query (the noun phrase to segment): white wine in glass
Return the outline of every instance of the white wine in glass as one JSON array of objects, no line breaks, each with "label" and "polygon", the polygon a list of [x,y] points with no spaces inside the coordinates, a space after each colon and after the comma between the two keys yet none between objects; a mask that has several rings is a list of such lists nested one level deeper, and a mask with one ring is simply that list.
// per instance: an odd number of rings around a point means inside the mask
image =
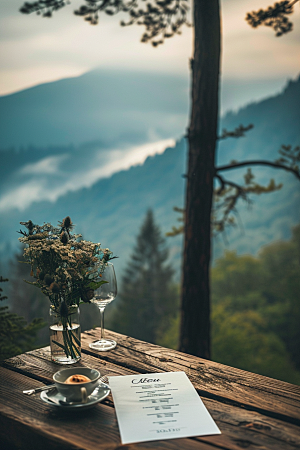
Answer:
[{"label": "white wine in glass", "polygon": [[106,306],[114,300],[117,294],[117,283],[113,263],[108,263],[102,275],[102,280],[108,282],[103,284],[99,288],[94,291],[94,296],[91,300],[91,302],[97,305],[100,311],[100,322],[101,336],[100,340],[94,342],[89,344],[89,347],[95,350],[102,351],[107,351],[112,349],[116,347],[116,342],[113,340],[105,339],[104,332],[104,311]]}]

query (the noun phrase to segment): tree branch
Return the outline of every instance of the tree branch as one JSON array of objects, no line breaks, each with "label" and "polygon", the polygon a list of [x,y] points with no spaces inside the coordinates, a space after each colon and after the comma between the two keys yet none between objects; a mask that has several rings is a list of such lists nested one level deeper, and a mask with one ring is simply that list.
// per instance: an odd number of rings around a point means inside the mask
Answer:
[{"label": "tree branch", "polygon": [[234,188],[238,191],[239,195],[241,196],[245,195],[245,191],[244,190],[241,186],[236,183],[229,180],[225,180],[223,177],[216,173],[215,175],[218,179],[220,182],[221,186],[218,193],[222,193],[225,189],[226,185],[227,185]]},{"label": "tree branch", "polygon": [[231,164],[217,167],[216,170],[216,177],[218,172],[233,169],[242,167],[246,166],[261,165],[267,166],[279,169],[283,169],[292,173],[300,180],[300,174],[299,169],[298,169],[291,167],[278,163],[265,160],[249,160],[251,161],[246,161],[238,163]]},{"label": "tree branch", "polygon": [[243,137],[245,136],[245,132],[246,132],[252,129],[254,126],[253,124],[249,124],[248,126],[239,125],[234,131],[228,131],[227,129],[223,129],[222,131],[222,135],[217,138],[218,140],[222,140],[227,138],[230,137],[236,138]]},{"label": "tree branch", "polygon": [[[74,13],[82,17],[92,25],[98,24],[99,20],[99,13],[104,12],[109,15],[114,15],[120,12],[126,12],[129,17],[127,22],[121,21],[120,26],[126,26],[134,24],[145,26],[145,31],[141,38],[141,42],[151,42],[155,47],[163,43],[165,39],[181,33],[181,29],[183,25],[191,26],[187,18],[187,14],[189,9],[188,0],[153,0],[148,2],[142,7],[143,0],[84,0],[85,4],[79,7]],[[20,13],[30,14],[35,12],[43,17],[52,17],[53,12],[57,11],[71,2],[68,0],[39,0],[32,2],[25,2],[20,9]]]},{"label": "tree branch", "polygon": [[251,27],[256,28],[261,25],[264,25],[273,28],[277,37],[278,37],[289,32],[293,29],[293,25],[286,16],[293,13],[293,6],[300,0],[283,0],[285,1],[276,2],[273,6],[269,6],[266,10],[261,9],[257,11],[253,11],[247,14],[245,19]]},{"label": "tree branch", "polygon": [[[231,214],[238,212],[236,210],[236,205],[239,199],[248,200],[247,191],[243,187],[236,183],[225,179],[221,175],[216,173],[215,176],[219,181],[221,185],[219,189],[215,190],[214,195],[214,207],[212,213],[211,223],[214,234],[222,232],[224,238],[224,234],[226,225],[234,225],[234,219]],[[225,186],[229,186],[227,190]]]}]

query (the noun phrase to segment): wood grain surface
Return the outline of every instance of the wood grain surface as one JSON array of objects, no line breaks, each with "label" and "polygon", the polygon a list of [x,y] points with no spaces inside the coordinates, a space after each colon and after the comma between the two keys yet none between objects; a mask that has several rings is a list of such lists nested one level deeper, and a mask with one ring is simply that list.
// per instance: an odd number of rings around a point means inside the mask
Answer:
[{"label": "wood grain surface", "polygon": [[185,371],[223,434],[203,437],[156,441],[126,445],[121,445],[118,427],[111,395],[91,409],[73,412],[53,407],[42,402],[39,395],[25,396],[21,391],[51,383],[53,374],[62,368],[50,360],[50,348],[47,347],[20,355],[5,361],[0,368],[0,450],[13,449],[102,449],[125,449],[216,450],[266,449],[283,450],[300,449],[300,387],[202,359],[134,339],[130,337],[107,331],[107,336],[116,340],[118,344],[116,348],[109,352],[96,352],[89,348],[89,343],[99,338],[99,328],[82,334],[82,360],[73,366],[95,367],[104,375],[112,376],[169,371]]}]

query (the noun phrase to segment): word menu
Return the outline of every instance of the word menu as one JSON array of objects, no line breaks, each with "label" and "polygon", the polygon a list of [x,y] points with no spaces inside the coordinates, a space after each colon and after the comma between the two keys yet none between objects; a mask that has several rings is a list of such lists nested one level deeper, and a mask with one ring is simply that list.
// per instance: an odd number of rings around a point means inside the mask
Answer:
[{"label": "word menu", "polygon": [[169,372],[167,373],[153,373],[144,375],[114,376],[109,378],[109,383],[112,391],[122,444],[126,444],[138,442],[216,434],[221,433],[193,386],[184,372]]}]

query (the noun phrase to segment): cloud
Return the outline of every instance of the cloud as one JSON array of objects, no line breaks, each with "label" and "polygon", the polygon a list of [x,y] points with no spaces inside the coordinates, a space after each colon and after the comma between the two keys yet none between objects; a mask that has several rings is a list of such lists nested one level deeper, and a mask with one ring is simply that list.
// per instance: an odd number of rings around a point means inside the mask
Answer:
[{"label": "cloud", "polygon": [[88,152],[83,159],[81,152],[44,158],[35,163],[26,165],[18,171],[17,176],[20,184],[16,186],[9,188],[0,201],[0,211],[5,211],[16,208],[20,210],[24,210],[34,202],[46,200],[50,201],[54,201],[60,196],[69,191],[75,191],[84,187],[89,187],[101,178],[107,177],[118,171],[126,169],[133,165],[142,164],[148,156],[161,153],[168,147],[173,147],[175,143],[174,139],[166,139],[159,141],[150,143],[140,146],[131,147],[126,150],[122,149],[111,149],[105,153],[96,149]]},{"label": "cloud", "polygon": [[156,142],[145,144],[145,145],[134,147],[125,152],[122,150],[110,150],[108,160],[105,167],[92,169],[86,176],[86,180],[90,180],[90,185],[97,180],[102,177],[109,176],[118,171],[130,168],[131,166],[143,163],[147,157],[162,153],[168,147],[175,147],[175,139],[167,139]]},{"label": "cloud", "polygon": [[[0,211],[8,210],[13,208],[17,208],[22,211],[28,207],[32,203],[41,199],[41,195],[45,189],[45,180],[31,180],[11,190],[7,194],[3,195],[0,201]],[[50,200],[52,194],[51,191],[48,194]]]},{"label": "cloud", "polygon": [[59,166],[61,162],[66,160],[70,156],[65,154],[65,155],[56,156],[45,158],[35,163],[25,165],[20,171],[20,174],[25,175],[38,175],[55,174],[57,175],[59,170]]}]

